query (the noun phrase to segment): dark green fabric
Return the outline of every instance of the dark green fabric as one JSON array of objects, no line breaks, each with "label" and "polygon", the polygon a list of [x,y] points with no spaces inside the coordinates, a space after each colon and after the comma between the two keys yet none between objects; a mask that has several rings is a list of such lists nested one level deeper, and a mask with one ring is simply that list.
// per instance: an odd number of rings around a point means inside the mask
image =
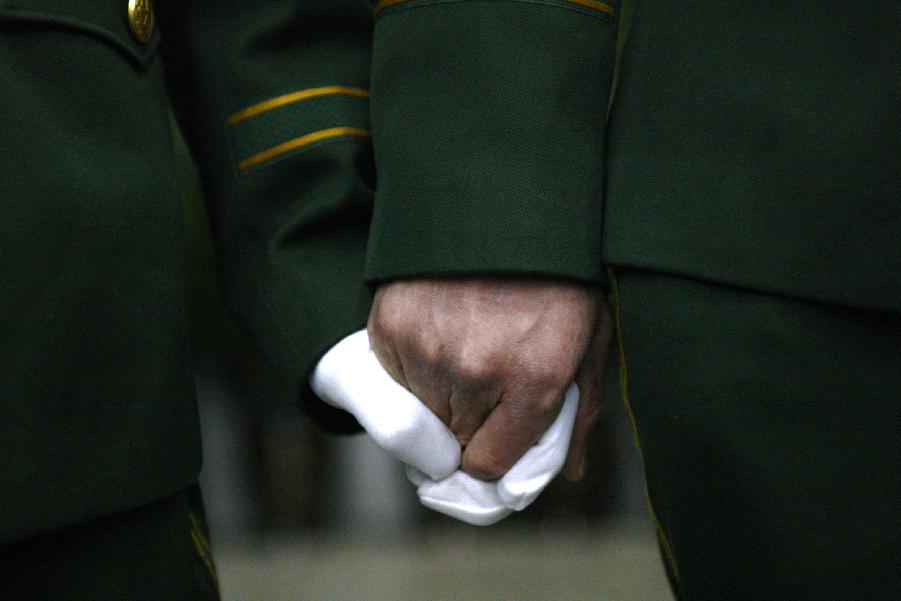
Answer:
[{"label": "dark green fabric", "polygon": [[369,281],[440,274],[547,273],[603,285],[606,278],[600,262],[603,165],[604,110],[613,66],[613,54],[605,50],[614,43],[615,29],[608,14],[566,2],[411,2],[380,12],[374,29],[372,123],[379,179],[366,271]]},{"label": "dark green fabric", "polygon": [[[361,280],[375,173],[368,138],[337,137],[284,155],[243,172],[228,116],[250,105],[302,89],[323,86],[368,87],[372,8],[364,1],[166,2],[157,7],[157,32],[145,46],[131,37],[125,0],[24,0],[0,3],[0,162],[0,423],[0,545],[139,506],[172,493],[195,481],[200,465],[197,414],[185,346],[182,208],[173,162],[167,104],[168,92],[198,163],[213,218],[220,276],[231,309],[273,357],[316,415],[336,429],[354,430],[354,420],[316,401],[305,383],[321,353],[348,333],[364,327],[371,295]],[[307,126],[366,126],[368,104],[333,95],[309,105],[316,118],[301,116],[302,104],[240,123],[243,139],[282,143],[304,133]]]},{"label": "dark green fabric", "polygon": [[217,579],[209,550],[199,493],[196,486],[151,504],[6,546],[0,547],[0,598],[6,601],[214,601],[219,599]]},{"label": "dark green fabric", "polygon": [[158,59],[142,70],[104,39],[70,27],[6,20],[0,10],[0,133],[0,314],[0,543],[140,504],[183,488],[195,479],[200,466],[198,427],[191,379],[187,367],[183,319],[182,210],[174,171],[162,73]]},{"label": "dark green fabric", "polygon": [[619,86],[610,121],[604,259],[609,263],[649,268],[778,293],[853,306],[901,311],[901,122],[898,105],[901,46],[901,15],[897,3],[881,1],[758,4],[693,1],[679,3],[652,1],[638,3],[621,66]]},{"label": "dark green fabric", "polygon": [[111,44],[114,49],[123,53],[140,67],[146,67],[147,63],[155,57],[159,38],[155,33],[147,43],[140,43],[131,34],[128,23],[127,4],[119,0],[95,0],[74,2],[63,0],[0,0],[0,17],[5,22],[16,23],[21,27],[30,27],[34,25],[47,26],[69,31],[73,34],[95,36]]},{"label": "dark green fabric", "polygon": [[288,382],[298,382],[305,411],[333,431],[354,431],[359,427],[349,415],[321,403],[307,387],[307,377],[323,353],[344,336],[365,326],[372,294],[362,281],[366,234],[369,226],[375,177],[370,139],[343,137],[294,151],[245,172],[236,169],[247,149],[232,147],[232,134],[282,143],[309,132],[309,127],[359,127],[368,122],[368,103],[343,96],[322,97],[265,113],[227,127],[228,116],[260,102],[292,92],[326,86],[369,87],[372,8],[363,0],[278,1],[251,3],[236,1],[168,2],[158,8],[163,53],[174,107],[189,146],[193,150],[210,207],[220,280],[227,305],[279,367]]},{"label": "dark green fabric", "polygon": [[680,601],[739,599],[842,601],[886,601],[901,598],[899,522],[901,455],[897,441],[901,425],[901,318],[895,315],[826,306],[646,272],[623,272],[617,279],[629,397],[646,470],[649,494],[673,552]]},{"label": "dark green fabric", "polygon": [[901,311],[901,161],[898,110],[899,11],[893,2],[768,3],[643,1],[638,4],[620,70],[620,80],[604,147],[604,116],[615,49],[612,23],[572,1],[456,0],[403,2],[381,11],[376,20],[372,81],[372,117],[379,182],[366,273],[371,282],[436,274],[536,273],[603,283],[598,252],[607,264],[650,268],[771,292],[853,306]]}]

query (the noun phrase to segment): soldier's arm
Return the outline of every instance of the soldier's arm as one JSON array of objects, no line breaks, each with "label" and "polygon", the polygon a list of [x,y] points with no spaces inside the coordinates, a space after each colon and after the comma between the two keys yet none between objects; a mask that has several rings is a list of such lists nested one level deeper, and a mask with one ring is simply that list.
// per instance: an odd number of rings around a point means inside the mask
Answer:
[{"label": "soldier's arm", "polygon": [[362,280],[366,238],[371,214],[374,175],[368,114],[372,8],[366,0],[268,0],[264,2],[195,0],[190,2],[160,2],[157,11],[173,108],[198,165],[212,220],[220,282],[229,309],[299,388],[305,409],[332,430],[350,430],[358,427],[352,417],[317,401],[305,383],[319,356],[348,333],[364,328],[372,296]]},{"label": "soldier's arm", "polygon": [[606,286],[601,257],[605,117],[613,70],[616,6],[597,0],[382,0],[376,7],[372,80],[372,123],[379,178],[366,270],[367,279],[378,288],[369,328],[372,344],[385,367],[447,422],[466,447],[462,467],[478,477],[494,478],[505,472],[554,419],[570,381],[577,376],[583,392],[567,473],[578,478],[585,437],[598,412],[599,381],[610,330],[609,312],[599,290]]}]

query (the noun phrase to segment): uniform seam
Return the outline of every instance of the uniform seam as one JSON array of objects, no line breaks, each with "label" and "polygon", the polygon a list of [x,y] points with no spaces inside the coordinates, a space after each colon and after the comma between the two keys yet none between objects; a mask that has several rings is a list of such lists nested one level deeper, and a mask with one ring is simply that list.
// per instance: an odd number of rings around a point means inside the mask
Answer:
[{"label": "uniform seam", "polygon": [[46,24],[68,29],[84,34],[98,36],[117,47],[143,68],[147,65],[155,54],[157,47],[158,37],[156,33],[145,43],[139,44],[123,32],[112,29],[96,22],[91,15],[83,15],[63,10],[50,10],[40,6],[20,6],[0,3],[0,19],[6,14],[11,20],[16,20]]},{"label": "uniform seam", "polygon": [[[626,360],[621,322],[621,308],[618,279],[614,270],[608,267],[608,276],[611,283],[613,302],[615,330],[619,357],[619,379],[622,398],[632,431],[633,439],[640,457],[644,463],[644,454],[638,432],[637,422],[632,408],[628,390],[628,369]],[[672,547],[671,542],[659,519],[650,496],[650,491],[646,490],[647,506],[660,541],[664,556],[671,569],[677,583],[680,579],[679,570]]]},{"label": "uniform seam", "polygon": [[376,5],[374,13],[377,18],[383,18],[395,13],[422,7],[445,4],[465,2],[474,3],[490,3],[495,4],[500,2],[539,5],[564,9],[600,19],[607,22],[614,18],[616,12],[613,6],[605,2],[597,2],[613,9],[613,13],[609,13],[599,9],[589,7],[572,0],[562,0],[558,1],[548,0],[416,0],[401,0],[396,3],[390,3],[380,8],[384,1]]},{"label": "uniform seam", "polygon": [[218,577],[211,552],[210,544],[201,530],[196,514],[192,511],[189,511],[189,516],[191,523],[190,533],[195,550],[202,561],[216,590],[219,590],[219,586]]}]

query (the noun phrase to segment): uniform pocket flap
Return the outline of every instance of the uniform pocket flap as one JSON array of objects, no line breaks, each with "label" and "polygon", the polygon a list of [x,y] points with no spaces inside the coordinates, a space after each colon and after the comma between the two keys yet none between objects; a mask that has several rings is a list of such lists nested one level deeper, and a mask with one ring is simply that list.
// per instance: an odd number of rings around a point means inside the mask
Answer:
[{"label": "uniform pocket flap", "polygon": [[158,47],[158,35],[155,30],[150,0],[82,0],[78,1],[64,0],[0,0],[0,21],[16,21],[28,24],[41,24],[77,30],[102,38],[122,51],[141,67],[146,66]]}]

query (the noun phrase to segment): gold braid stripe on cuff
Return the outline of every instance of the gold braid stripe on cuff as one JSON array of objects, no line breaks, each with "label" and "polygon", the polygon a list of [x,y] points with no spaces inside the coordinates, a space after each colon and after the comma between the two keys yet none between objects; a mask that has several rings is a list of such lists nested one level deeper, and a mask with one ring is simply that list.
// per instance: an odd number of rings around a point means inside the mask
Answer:
[{"label": "gold braid stripe on cuff", "polygon": [[598,0],[566,0],[566,1],[592,9],[600,11],[615,17],[616,10],[612,5]]},{"label": "gold braid stripe on cuff", "polygon": [[[600,11],[615,17],[616,10],[613,6],[605,2],[598,0],[565,0],[565,1],[592,9]],[[376,5],[374,9],[374,15],[387,8],[412,1],[413,0],[380,0]]]},{"label": "gold braid stripe on cuff", "polygon": [[370,131],[361,128],[349,127],[333,127],[308,134],[295,138],[253,155],[240,161],[238,165],[239,170],[243,170],[293,150],[330,138],[343,136],[362,137],[371,137]]},{"label": "gold braid stripe on cuff", "polygon": [[276,97],[249,107],[231,115],[228,119],[229,125],[233,125],[267,111],[286,105],[317,97],[331,95],[342,95],[360,97],[369,97],[369,91],[361,88],[342,86],[326,86],[303,90]]},{"label": "gold braid stripe on cuff", "polygon": [[411,1],[409,0],[380,0],[376,5],[374,9],[374,14],[377,14],[383,10],[392,6]]}]

